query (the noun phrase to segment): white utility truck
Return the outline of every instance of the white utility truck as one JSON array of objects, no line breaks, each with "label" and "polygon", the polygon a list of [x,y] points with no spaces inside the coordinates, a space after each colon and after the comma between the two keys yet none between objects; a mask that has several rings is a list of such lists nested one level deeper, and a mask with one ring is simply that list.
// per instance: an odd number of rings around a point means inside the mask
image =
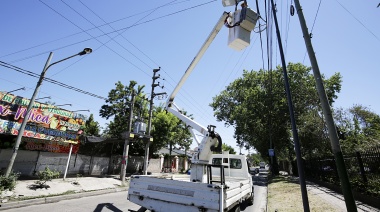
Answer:
[{"label": "white utility truck", "polygon": [[[221,152],[222,140],[219,134],[215,132],[215,126],[210,125],[206,128],[184,115],[178,107],[173,102],[175,96],[205,52],[208,47],[221,29],[223,25],[228,25],[229,29],[229,45],[235,49],[240,50],[249,44],[249,35],[256,23],[257,19],[257,14],[248,8],[244,13],[246,17],[241,18],[241,10],[236,10],[233,15],[224,12],[196,56],[173,91],[166,104],[166,110],[182,120],[184,123],[192,128],[191,132],[195,140],[198,144],[198,149],[193,155],[191,161],[191,172],[190,176],[186,175],[135,175],[131,177],[128,194],[128,200],[141,206],[140,211],[150,210],[156,212],[193,212],[205,211],[209,212],[240,211],[240,204],[245,202],[249,205],[253,204],[254,198],[254,188],[247,161],[245,155],[232,155],[227,153],[219,154],[212,154],[216,152]],[[237,5],[240,0],[223,0],[223,5],[228,6],[235,4]],[[200,143],[193,130],[197,131],[204,137]]]}]

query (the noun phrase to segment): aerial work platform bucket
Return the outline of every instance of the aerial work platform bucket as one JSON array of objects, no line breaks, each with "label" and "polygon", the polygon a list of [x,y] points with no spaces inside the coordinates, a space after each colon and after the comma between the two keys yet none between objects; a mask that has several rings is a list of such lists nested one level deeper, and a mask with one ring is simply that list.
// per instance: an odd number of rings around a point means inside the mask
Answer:
[{"label": "aerial work platform bucket", "polygon": [[229,47],[239,51],[247,47],[250,43],[250,38],[251,32],[254,28],[258,19],[258,14],[254,11],[249,8],[245,8],[240,10],[236,10],[229,19],[230,22],[232,22],[228,24],[235,27],[233,27],[229,28],[228,45]]}]

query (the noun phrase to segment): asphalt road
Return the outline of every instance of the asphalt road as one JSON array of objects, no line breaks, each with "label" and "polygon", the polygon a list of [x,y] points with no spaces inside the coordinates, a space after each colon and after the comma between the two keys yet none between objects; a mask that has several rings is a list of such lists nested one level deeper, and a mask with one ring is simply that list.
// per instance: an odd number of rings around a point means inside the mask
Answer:
[{"label": "asphalt road", "polygon": [[141,207],[133,203],[132,203],[127,200],[127,190],[122,192],[110,193],[102,195],[94,196],[79,198],[80,199],[65,200],[53,203],[38,205],[36,205],[25,207],[6,210],[12,212],[53,212],[76,212],[80,211],[87,212],[93,211],[94,212],[128,212],[128,209],[137,210]]},{"label": "asphalt road", "polygon": [[[75,212],[79,211],[108,212],[108,211],[115,212],[128,212],[129,209],[137,211],[141,207],[127,200],[127,191],[121,191],[123,192],[110,193],[102,195],[85,197],[76,199],[68,200],[63,200],[58,202],[46,204],[36,205],[26,207],[10,209],[6,211],[13,212],[26,212],[24,211],[33,212]],[[266,196],[267,192],[266,185],[266,176],[265,172],[262,172],[253,176],[255,191],[255,197],[253,206],[246,207],[241,208],[241,211],[249,212],[254,211],[256,212],[265,211],[266,205]]]}]

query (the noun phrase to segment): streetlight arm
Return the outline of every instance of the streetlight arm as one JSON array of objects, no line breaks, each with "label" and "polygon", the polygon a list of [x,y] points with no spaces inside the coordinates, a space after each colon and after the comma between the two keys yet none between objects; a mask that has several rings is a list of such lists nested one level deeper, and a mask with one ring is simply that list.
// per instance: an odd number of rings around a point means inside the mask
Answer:
[{"label": "streetlight arm", "polygon": [[76,56],[82,56],[86,54],[90,54],[92,51],[92,49],[90,48],[85,48],[84,50],[76,54],[66,58],[60,60],[50,64],[45,70],[45,73],[47,69],[51,67],[51,66],[61,62],[69,59]]}]

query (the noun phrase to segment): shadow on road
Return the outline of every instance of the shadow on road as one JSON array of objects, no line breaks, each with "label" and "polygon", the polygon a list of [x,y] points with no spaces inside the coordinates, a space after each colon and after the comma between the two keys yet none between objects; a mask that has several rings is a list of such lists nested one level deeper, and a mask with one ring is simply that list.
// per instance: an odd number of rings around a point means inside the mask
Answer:
[{"label": "shadow on road", "polygon": [[252,176],[253,182],[254,185],[259,186],[267,186],[268,172],[259,172],[261,173]]},{"label": "shadow on road", "polygon": [[114,212],[123,212],[123,211],[114,206],[112,203],[100,203],[102,204],[98,204],[94,211],[95,212],[100,212],[104,209],[102,208],[106,208]]}]

